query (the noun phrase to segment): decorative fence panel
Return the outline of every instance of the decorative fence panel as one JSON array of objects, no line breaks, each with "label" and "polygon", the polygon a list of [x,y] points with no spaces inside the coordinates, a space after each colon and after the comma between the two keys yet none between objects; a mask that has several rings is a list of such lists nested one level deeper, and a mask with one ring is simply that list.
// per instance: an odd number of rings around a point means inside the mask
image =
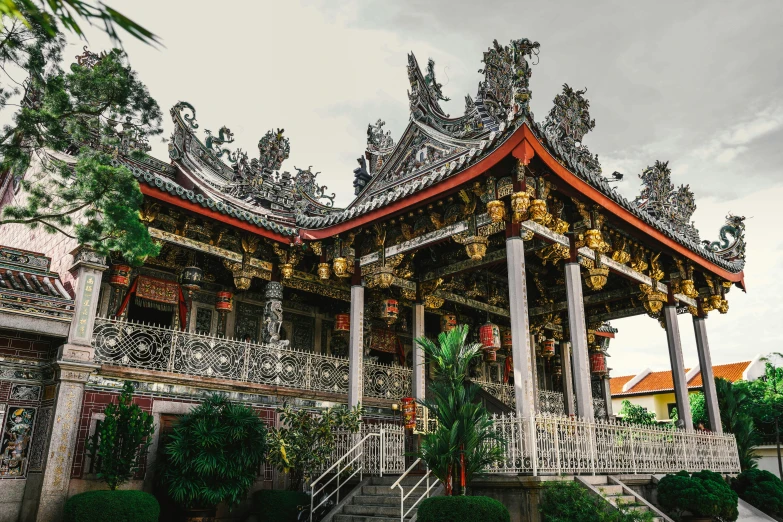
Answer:
[{"label": "decorative fence panel", "polygon": [[[226,338],[179,331],[150,325],[105,318],[96,318],[93,340],[97,362],[143,369],[218,378],[305,390],[346,394],[348,390],[349,359],[318,354],[273,344],[257,344]],[[395,400],[411,395],[411,369],[399,366],[364,363],[364,396]]]},{"label": "decorative fence panel", "polygon": [[362,453],[361,460],[364,474],[377,475],[386,474],[397,475],[405,472],[405,431],[403,426],[398,424],[376,423],[362,423],[360,432],[354,433],[341,431],[336,433],[336,445],[328,462],[321,471],[328,469],[332,464],[345,455],[360,441],[369,434],[376,433],[380,436],[367,439],[358,451]]},{"label": "decorative fence panel", "polygon": [[521,420],[512,414],[492,417],[495,432],[506,440],[505,458],[486,469],[486,473],[583,474],[606,473],[671,473],[683,470],[692,472],[707,469],[721,473],[738,473],[740,469],[736,441],[733,435],[720,435],[709,432],[688,432],[664,425],[646,426],[629,425],[613,421],[584,421],[561,416],[543,415]]}]

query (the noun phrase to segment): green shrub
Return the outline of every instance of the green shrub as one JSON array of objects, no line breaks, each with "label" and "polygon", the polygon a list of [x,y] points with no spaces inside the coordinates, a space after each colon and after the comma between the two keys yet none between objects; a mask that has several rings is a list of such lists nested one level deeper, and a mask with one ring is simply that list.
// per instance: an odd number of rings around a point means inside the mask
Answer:
[{"label": "green shrub", "polygon": [[546,483],[539,507],[543,522],[650,522],[653,518],[653,512],[647,512],[641,513],[627,508],[631,506],[620,506],[619,509],[614,509],[604,500],[591,493],[586,489],[574,481],[552,481]]},{"label": "green shrub", "polygon": [[418,522],[510,522],[510,515],[508,509],[498,501],[489,497],[477,496],[448,496],[444,497],[432,497],[424,500],[419,506],[417,518]]},{"label": "green shrub", "polygon": [[158,522],[160,507],[155,497],[146,492],[131,490],[120,490],[108,491],[102,490],[88,492],[76,495],[67,500],[64,510],[64,522],[102,522],[109,519],[113,522]]},{"label": "green shrub", "polygon": [[202,403],[180,419],[176,425],[165,448],[165,458],[162,466],[164,483],[171,498],[180,506],[190,509],[210,509],[225,501],[231,508],[245,499],[256,478],[266,452],[267,427],[253,409],[246,405],[233,402],[217,393],[206,397]]},{"label": "green shrub", "polygon": [[732,480],[732,487],[742,499],[769,515],[779,517],[783,517],[783,482],[775,475],[766,470],[752,469],[748,469]]},{"label": "green shrub", "polygon": [[738,516],[738,494],[732,490],[720,474],[706,470],[689,475],[685,470],[673,475],[667,475],[658,483],[658,502],[675,520],[679,520],[685,512],[698,516],[715,518],[718,522],[734,522]]},{"label": "green shrub", "polygon": [[296,522],[299,510],[297,506],[306,505],[309,509],[310,499],[308,493],[286,490],[260,490],[253,493],[252,498],[253,511],[257,514],[260,522]]}]

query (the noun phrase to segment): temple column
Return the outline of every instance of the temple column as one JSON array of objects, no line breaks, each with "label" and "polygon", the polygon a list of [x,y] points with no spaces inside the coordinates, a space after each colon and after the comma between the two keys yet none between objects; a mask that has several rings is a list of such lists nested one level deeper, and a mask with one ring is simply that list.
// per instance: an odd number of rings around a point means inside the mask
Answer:
[{"label": "temple column", "polygon": [[[94,361],[94,348],[92,344],[93,329],[97,308],[101,274],[107,268],[103,258],[87,247],[80,246],[71,253],[75,261],[70,270],[76,279],[75,292],[75,308],[67,343],[59,348],[57,359],[54,365],[56,376],[56,392],[54,404],[54,419],[45,452],[45,460],[41,476],[40,495],[36,509],[25,514],[24,519],[45,522],[61,520],[64,504],[68,496],[69,483],[74,454],[85,385],[91,373],[99,367]],[[29,498],[27,491],[24,497]]]},{"label": "temple column", "polygon": [[413,305],[412,351],[412,394],[415,399],[420,400],[425,399],[426,392],[425,375],[425,357],[424,350],[415,340],[424,336],[424,304],[416,301]]},{"label": "temple column", "polygon": [[602,378],[602,385],[603,395],[605,402],[605,406],[607,419],[613,418],[613,414],[611,397],[610,378],[608,374]]},{"label": "temple column", "polygon": [[567,416],[575,415],[574,407],[573,388],[572,366],[571,359],[571,352],[570,343],[566,342],[560,343],[561,353],[561,363],[563,379],[562,378],[563,388],[564,411]]},{"label": "temple column", "polygon": [[592,421],[594,417],[589,366],[588,350],[580,266],[577,262],[575,248],[570,262],[565,264],[565,277],[567,297],[569,327],[573,361],[573,368],[577,407],[577,415],[586,420]]},{"label": "temple column", "polygon": [[516,414],[521,418],[526,418],[535,414],[533,359],[531,352],[526,283],[526,274],[524,254],[524,242],[521,237],[515,235],[507,238],[506,247],[509,288],[510,318],[512,337],[512,349]]},{"label": "temple column", "polygon": [[349,371],[348,406],[352,408],[361,404],[363,388],[362,368],[363,364],[364,300],[364,288],[361,281],[361,269],[357,260],[355,267],[351,289],[349,345]]},{"label": "temple column", "polygon": [[719,434],[723,433],[721,418],[716,392],[714,376],[708,339],[706,329],[706,317],[698,317],[694,316],[693,321],[699,362],[699,366],[702,378],[706,406],[711,430]]},{"label": "temple column", "polygon": [[693,426],[688,394],[686,378],[686,373],[684,367],[679,328],[678,324],[676,307],[671,296],[669,302],[663,309],[666,333],[673,379],[674,389],[678,415],[686,430],[693,431]]}]

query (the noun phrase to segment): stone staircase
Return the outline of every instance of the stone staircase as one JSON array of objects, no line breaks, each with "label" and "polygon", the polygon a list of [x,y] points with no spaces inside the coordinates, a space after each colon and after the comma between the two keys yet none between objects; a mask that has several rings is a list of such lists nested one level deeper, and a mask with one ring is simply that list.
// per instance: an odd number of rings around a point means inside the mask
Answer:
[{"label": "stone staircase", "polygon": [[[399,477],[394,475],[389,477],[372,477],[365,481],[334,510],[325,520],[333,522],[400,522],[400,490],[396,488],[392,491],[391,486]],[[412,506],[426,488],[425,483],[422,483],[406,502],[405,510]],[[410,476],[403,479],[403,486],[406,494],[419,480],[421,476]],[[406,522],[415,520],[417,508],[413,508],[405,519]]]},{"label": "stone staircase", "polygon": [[672,522],[672,520],[630,488],[614,477],[608,476],[596,476],[592,477],[578,477],[577,481],[602,497],[611,505],[617,508],[621,508],[625,511],[633,511],[641,513],[649,512],[653,513],[652,522]]}]

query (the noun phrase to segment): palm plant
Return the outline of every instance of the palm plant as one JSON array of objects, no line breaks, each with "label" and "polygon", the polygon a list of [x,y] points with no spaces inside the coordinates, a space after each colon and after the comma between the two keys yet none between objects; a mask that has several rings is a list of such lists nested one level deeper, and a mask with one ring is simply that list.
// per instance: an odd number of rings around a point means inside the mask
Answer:
[{"label": "palm plant", "polygon": [[758,456],[754,451],[754,447],[761,441],[753,420],[747,412],[750,407],[751,398],[743,387],[737,386],[722,378],[716,378],[715,383],[721,419],[724,431],[734,434],[737,444],[741,468],[743,470],[755,468]]},{"label": "palm plant", "polygon": [[475,473],[502,457],[504,440],[492,430],[492,422],[486,409],[480,404],[473,402],[479,387],[466,381],[471,362],[480,355],[480,345],[476,343],[467,343],[468,327],[463,325],[439,335],[437,344],[425,337],[416,339],[433,366],[435,378],[430,387],[430,399],[418,402],[434,413],[438,423],[435,432],[425,435],[418,455],[444,484],[449,495],[456,490],[451,486],[458,481],[460,493],[464,493],[464,487]]}]

